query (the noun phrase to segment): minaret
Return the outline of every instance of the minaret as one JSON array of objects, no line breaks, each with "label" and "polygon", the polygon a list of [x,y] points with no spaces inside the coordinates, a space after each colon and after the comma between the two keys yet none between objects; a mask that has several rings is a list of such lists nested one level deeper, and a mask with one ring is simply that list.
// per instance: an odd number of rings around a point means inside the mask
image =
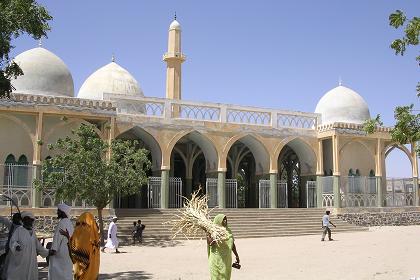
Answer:
[{"label": "minaret", "polygon": [[168,46],[168,51],[163,55],[163,59],[167,64],[166,92],[166,98],[170,99],[181,100],[181,64],[185,61],[185,57],[181,50],[181,27],[179,23],[176,19],[176,13],[174,20],[170,25],[169,29]]}]

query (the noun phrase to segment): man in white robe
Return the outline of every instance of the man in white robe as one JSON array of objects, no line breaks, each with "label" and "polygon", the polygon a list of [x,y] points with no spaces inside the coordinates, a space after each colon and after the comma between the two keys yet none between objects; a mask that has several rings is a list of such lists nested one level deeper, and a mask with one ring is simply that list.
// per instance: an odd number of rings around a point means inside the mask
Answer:
[{"label": "man in white robe", "polygon": [[23,225],[16,228],[10,240],[10,252],[9,250],[10,257],[7,272],[7,280],[33,280],[38,279],[38,270],[37,255],[41,255],[44,258],[48,256],[48,250],[41,245],[33,229],[33,224],[35,219],[32,213],[28,212],[23,212],[21,213]]},{"label": "man in white robe", "polygon": [[65,236],[60,233],[60,230],[67,231],[70,237],[73,234],[74,228],[72,223],[70,219],[70,215],[71,207],[65,204],[58,204],[57,215],[60,220],[58,224],[55,229],[52,245],[50,251],[48,278],[50,280],[62,279],[67,280],[73,280],[73,264],[70,257],[68,249],[68,240]]},{"label": "man in white robe", "polygon": [[102,248],[102,252],[105,252],[105,248],[115,249],[116,254],[121,252],[118,250],[118,246],[119,242],[117,238],[117,224],[116,226],[117,217],[113,217],[112,221],[109,226],[108,231],[108,238],[104,248]]}]

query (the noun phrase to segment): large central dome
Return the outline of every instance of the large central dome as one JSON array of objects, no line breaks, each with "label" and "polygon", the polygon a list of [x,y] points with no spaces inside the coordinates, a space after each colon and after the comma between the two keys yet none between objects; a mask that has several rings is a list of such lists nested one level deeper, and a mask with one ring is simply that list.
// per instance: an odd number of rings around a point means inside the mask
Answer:
[{"label": "large central dome", "polygon": [[368,105],[364,99],[357,93],[351,89],[341,85],[326,93],[319,101],[314,112],[322,115],[322,124],[328,124],[338,122],[361,124],[368,119],[370,119],[370,114]]},{"label": "large central dome", "polygon": [[78,98],[85,98],[90,99],[103,100],[103,94],[107,93],[130,96],[138,96],[143,97],[143,93],[137,82],[133,76],[125,69],[116,63],[112,62],[99,69],[88,77],[81,87],[78,94]]}]

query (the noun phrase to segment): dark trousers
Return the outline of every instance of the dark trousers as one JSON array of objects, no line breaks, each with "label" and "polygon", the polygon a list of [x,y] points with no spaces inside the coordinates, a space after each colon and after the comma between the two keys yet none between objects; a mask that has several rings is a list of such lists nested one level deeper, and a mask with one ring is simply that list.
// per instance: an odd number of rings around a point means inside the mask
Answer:
[{"label": "dark trousers", "polygon": [[331,231],[328,226],[323,226],[322,240],[324,240],[326,234],[328,233],[328,237],[330,241],[331,239]]}]

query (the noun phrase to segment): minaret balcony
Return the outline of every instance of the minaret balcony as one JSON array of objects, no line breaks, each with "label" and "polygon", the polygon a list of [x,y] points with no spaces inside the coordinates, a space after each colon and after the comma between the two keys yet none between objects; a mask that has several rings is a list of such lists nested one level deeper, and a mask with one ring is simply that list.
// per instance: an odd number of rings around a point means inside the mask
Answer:
[{"label": "minaret balcony", "polygon": [[163,55],[163,59],[164,61],[171,60],[181,60],[182,62],[186,60],[186,56],[183,53],[179,52],[168,52]]}]

